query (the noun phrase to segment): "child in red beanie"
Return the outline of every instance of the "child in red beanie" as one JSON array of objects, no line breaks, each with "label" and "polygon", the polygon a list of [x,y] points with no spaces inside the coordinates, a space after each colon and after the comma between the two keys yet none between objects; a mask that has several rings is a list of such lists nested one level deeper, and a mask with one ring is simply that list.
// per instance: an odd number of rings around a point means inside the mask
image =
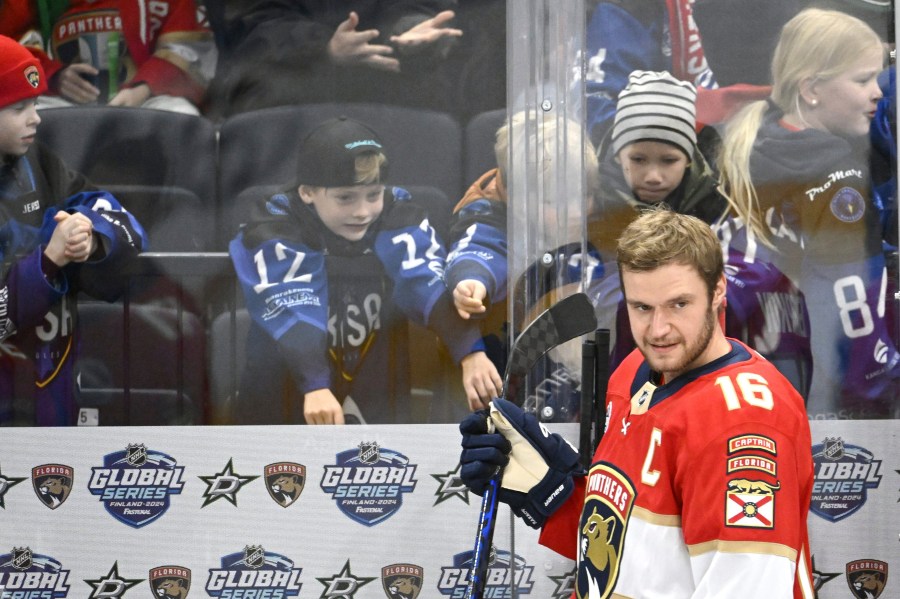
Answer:
[{"label": "child in red beanie", "polygon": [[94,189],[83,176],[67,168],[57,156],[34,141],[40,120],[36,107],[36,98],[47,89],[42,66],[24,47],[8,37],[0,36],[0,349],[0,424],[74,425],[78,411],[76,358],[76,297],[80,292],[113,302],[122,288],[116,275],[144,246],[144,230],[110,193]]}]

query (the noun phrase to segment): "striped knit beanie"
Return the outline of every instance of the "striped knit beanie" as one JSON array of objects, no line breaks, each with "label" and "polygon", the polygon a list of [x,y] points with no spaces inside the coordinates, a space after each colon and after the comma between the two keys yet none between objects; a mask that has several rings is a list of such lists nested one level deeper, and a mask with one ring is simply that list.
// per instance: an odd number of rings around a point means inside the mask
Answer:
[{"label": "striped knit beanie", "polygon": [[612,147],[615,155],[627,145],[640,141],[658,141],[670,143],[684,151],[688,158],[692,157],[697,140],[695,128],[696,101],[696,89],[691,83],[678,80],[667,72],[634,71],[630,74],[628,84],[619,95],[612,133]]}]

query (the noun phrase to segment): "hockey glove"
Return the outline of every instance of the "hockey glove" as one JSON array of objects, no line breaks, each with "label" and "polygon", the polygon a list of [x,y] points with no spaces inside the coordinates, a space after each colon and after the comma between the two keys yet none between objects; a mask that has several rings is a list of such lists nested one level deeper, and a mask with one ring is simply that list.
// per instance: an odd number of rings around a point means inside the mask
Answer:
[{"label": "hockey glove", "polygon": [[[548,517],[570,496],[574,486],[573,477],[585,475],[577,452],[561,435],[549,433],[535,417],[506,400],[496,399],[491,403],[490,417],[493,427],[508,441],[510,448],[508,456],[502,455],[505,447],[496,440],[496,433],[486,433],[490,425],[482,424],[483,435],[469,435],[469,444],[473,451],[476,446],[481,452],[478,460],[471,459],[462,463],[461,478],[473,491],[478,492],[465,478],[477,472],[477,486],[482,492],[498,466],[504,466],[498,500],[507,504],[531,527],[540,528]],[[464,430],[464,456],[466,456],[466,434]]]},{"label": "hockey glove", "polygon": [[460,458],[460,478],[465,485],[476,494],[482,496],[491,479],[508,463],[508,455],[511,449],[510,443],[501,434],[494,432],[493,424],[489,417],[487,410],[480,410],[467,416],[460,424],[460,431],[462,435],[462,450]]}]

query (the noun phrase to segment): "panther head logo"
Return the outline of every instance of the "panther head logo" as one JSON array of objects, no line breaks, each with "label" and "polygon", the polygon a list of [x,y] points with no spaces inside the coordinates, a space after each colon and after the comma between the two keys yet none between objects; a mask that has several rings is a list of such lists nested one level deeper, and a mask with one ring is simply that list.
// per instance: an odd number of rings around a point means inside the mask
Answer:
[{"label": "panther head logo", "polygon": [[265,468],[266,488],[273,500],[283,507],[287,507],[291,505],[298,499],[304,488],[306,477],[305,465],[287,462],[273,463]]},{"label": "panther head logo", "polygon": [[616,522],[613,516],[604,519],[599,515],[595,507],[582,529],[581,542],[581,553],[582,559],[586,559],[599,571],[606,571],[617,564],[618,558],[613,542],[613,537],[615,530]]},{"label": "panther head logo", "polygon": [[854,596],[859,599],[878,599],[882,594],[886,585],[888,564],[879,560],[856,560],[847,564],[847,581]]},{"label": "panther head logo", "polygon": [[163,578],[156,582],[155,590],[157,596],[161,599],[183,599],[187,597],[188,591],[185,579],[174,577],[172,578]]},{"label": "panther head logo", "polygon": [[389,597],[400,599],[415,599],[418,595],[420,591],[420,586],[413,577],[398,577],[392,581],[391,585],[388,587]]},{"label": "panther head logo", "polygon": [[55,509],[64,503],[70,495],[73,481],[73,472],[70,467],[56,464],[50,464],[32,468],[32,481],[34,490],[41,502],[50,509]]}]

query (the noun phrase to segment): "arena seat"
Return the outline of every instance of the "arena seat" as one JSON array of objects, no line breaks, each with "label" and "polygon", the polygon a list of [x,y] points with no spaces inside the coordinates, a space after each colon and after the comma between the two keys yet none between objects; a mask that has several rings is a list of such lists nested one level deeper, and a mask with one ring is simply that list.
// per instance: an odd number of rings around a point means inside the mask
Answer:
[{"label": "arena seat", "polygon": [[79,359],[80,375],[80,406],[98,408],[101,425],[174,425],[203,423],[206,379],[204,359],[205,347],[205,331],[200,319],[193,313],[170,306],[130,304],[126,310],[122,303],[85,302],[79,304],[79,326],[94,333],[82,337]]},{"label": "arena seat", "polygon": [[215,126],[206,118],[159,110],[100,106],[79,106],[40,110],[41,121],[37,138],[57,153],[73,169],[85,174],[91,182],[118,195],[124,206],[135,214],[151,235],[151,244],[156,251],[202,251],[210,249],[215,220],[217,147]]},{"label": "arena seat", "polygon": [[497,165],[494,150],[496,131],[504,124],[506,117],[506,109],[497,109],[477,114],[465,125],[463,146],[464,154],[464,185],[468,186],[484,173]]},{"label": "arena seat", "polygon": [[448,212],[459,195],[461,186],[461,128],[455,119],[446,113],[388,105],[364,104],[313,104],[271,108],[238,114],[225,120],[220,127],[219,152],[219,195],[222,206],[217,246],[222,250],[234,233],[233,204],[250,188],[264,186],[274,187],[295,181],[298,141],[315,126],[326,119],[342,115],[358,119],[372,126],[383,138],[389,160],[389,182],[407,187],[432,187],[446,195]]}]

